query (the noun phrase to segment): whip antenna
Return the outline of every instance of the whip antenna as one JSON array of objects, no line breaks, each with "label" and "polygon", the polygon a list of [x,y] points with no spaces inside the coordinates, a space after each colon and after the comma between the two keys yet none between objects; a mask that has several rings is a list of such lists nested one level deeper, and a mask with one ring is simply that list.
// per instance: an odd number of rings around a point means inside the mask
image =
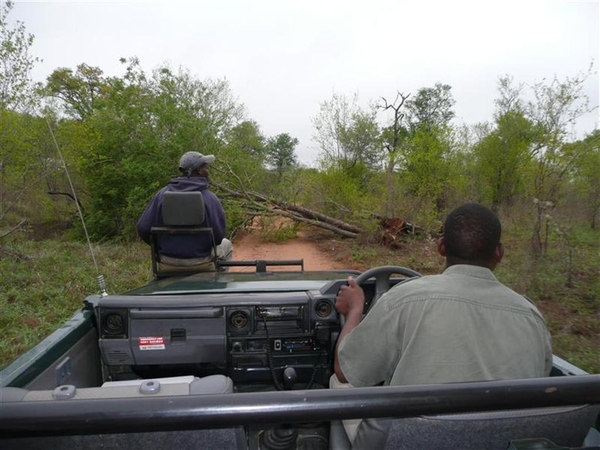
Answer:
[{"label": "whip antenna", "polygon": [[48,118],[46,118],[46,122],[60,158],[63,164],[71,190],[83,228],[96,272],[98,274],[97,279],[100,290],[100,294],[102,297],[107,296],[105,280],[103,275],[99,273],[99,269],[93,250],[83,215],[77,195],[64,158],[61,151],[54,133],[49,122]]}]

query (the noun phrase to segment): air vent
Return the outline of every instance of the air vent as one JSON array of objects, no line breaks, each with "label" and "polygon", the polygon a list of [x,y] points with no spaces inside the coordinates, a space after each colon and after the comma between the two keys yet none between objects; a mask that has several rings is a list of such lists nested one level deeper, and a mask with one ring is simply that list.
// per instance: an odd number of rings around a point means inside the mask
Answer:
[{"label": "air vent", "polygon": [[103,338],[127,338],[128,323],[127,310],[101,310],[101,330]]},{"label": "air vent", "polygon": [[249,318],[246,312],[242,311],[235,311],[230,317],[230,324],[233,329],[240,330],[246,327],[249,322]]},{"label": "air vent", "polygon": [[318,317],[322,318],[326,318],[330,316],[332,314],[333,310],[333,306],[331,302],[326,300],[319,300],[315,305],[315,312]]},{"label": "air vent", "polygon": [[252,327],[251,318],[251,314],[249,310],[245,308],[241,309],[234,309],[229,311],[227,317],[227,327],[229,332],[233,334],[247,333],[251,331],[251,325]]}]

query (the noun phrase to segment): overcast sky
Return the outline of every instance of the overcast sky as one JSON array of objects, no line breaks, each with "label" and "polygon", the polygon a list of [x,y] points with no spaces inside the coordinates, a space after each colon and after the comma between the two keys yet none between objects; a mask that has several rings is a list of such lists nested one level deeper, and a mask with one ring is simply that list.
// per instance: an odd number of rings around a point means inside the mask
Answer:
[{"label": "overcast sky", "polygon": [[[312,163],[319,152],[311,141],[313,133],[312,118],[319,112],[319,104],[336,93],[351,96],[357,92],[363,105],[382,96],[392,100],[397,92],[411,93],[439,82],[451,85],[455,100],[456,122],[471,124],[492,119],[498,77],[509,73],[518,82],[533,83],[544,78],[574,76],[586,70],[592,61],[598,66],[600,10],[597,1],[521,0],[517,1],[403,0],[319,0],[248,0],[113,2],[86,1],[60,2],[53,1],[33,2],[17,1],[9,17],[10,21],[21,20],[35,37],[32,53],[43,59],[33,73],[35,80],[44,80],[57,67],[75,68],[80,62],[99,67],[109,76],[125,74],[118,58],[136,56],[147,71],[167,62],[174,68],[184,67],[199,78],[227,79],[236,98],[245,105],[248,117],[257,121],[266,137],[285,132],[301,140],[296,152],[303,163]],[[581,135],[598,127],[598,110],[580,120],[576,130]],[[591,105],[599,105],[599,79],[596,74],[585,84]]]}]

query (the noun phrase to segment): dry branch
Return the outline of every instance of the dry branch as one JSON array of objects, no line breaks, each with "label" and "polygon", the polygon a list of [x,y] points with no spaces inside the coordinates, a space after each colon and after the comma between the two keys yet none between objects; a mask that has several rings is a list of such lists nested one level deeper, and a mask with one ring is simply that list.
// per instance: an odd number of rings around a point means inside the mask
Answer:
[{"label": "dry branch", "polygon": [[331,217],[297,205],[273,199],[251,191],[237,191],[223,185],[217,184],[213,184],[216,188],[224,192],[228,196],[247,200],[250,204],[248,206],[253,212],[262,211],[266,213],[274,213],[302,223],[307,223],[317,227],[322,228],[347,237],[356,237],[361,233],[365,231],[361,228]]},{"label": "dry branch", "polygon": [[[261,215],[266,216],[278,215],[299,222],[304,223],[327,230],[346,237],[355,238],[366,231],[362,228],[298,205],[271,198],[259,193],[247,190],[239,176],[229,167],[228,175],[235,179],[240,187],[236,190],[223,184],[212,183],[215,188],[221,192],[223,196],[237,199],[241,199],[245,202],[244,207],[248,214],[253,217]],[[435,235],[432,231],[407,222],[399,218],[394,219],[402,221],[402,226],[397,229],[389,224],[385,218],[375,214],[371,215],[378,219],[383,230],[384,244],[388,236],[396,240],[398,234],[425,234],[429,236]],[[407,97],[399,93],[402,100],[400,107]]]},{"label": "dry branch", "polygon": [[0,239],[5,237],[12,233],[13,232],[18,229],[28,221],[25,219],[23,220],[12,228],[7,232],[1,235],[0,234]]}]

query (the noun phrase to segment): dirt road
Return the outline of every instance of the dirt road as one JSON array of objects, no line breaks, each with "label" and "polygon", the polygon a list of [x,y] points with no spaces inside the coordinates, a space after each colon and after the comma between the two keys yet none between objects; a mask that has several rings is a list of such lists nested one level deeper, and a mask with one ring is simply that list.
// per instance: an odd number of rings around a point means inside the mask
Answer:
[{"label": "dirt road", "polygon": [[[304,270],[318,270],[339,269],[343,268],[341,263],[337,262],[328,254],[320,250],[317,245],[308,238],[305,232],[299,232],[297,238],[292,241],[281,243],[266,243],[261,241],[255,233],[248,233],[234,240],[234,247],[233,260],[293,260],[304,259]],[[230,270],[240,270],[253,271],[255,268],[238,267]],[[269,266],[269,270],[277,270],[277,267]]]}]

